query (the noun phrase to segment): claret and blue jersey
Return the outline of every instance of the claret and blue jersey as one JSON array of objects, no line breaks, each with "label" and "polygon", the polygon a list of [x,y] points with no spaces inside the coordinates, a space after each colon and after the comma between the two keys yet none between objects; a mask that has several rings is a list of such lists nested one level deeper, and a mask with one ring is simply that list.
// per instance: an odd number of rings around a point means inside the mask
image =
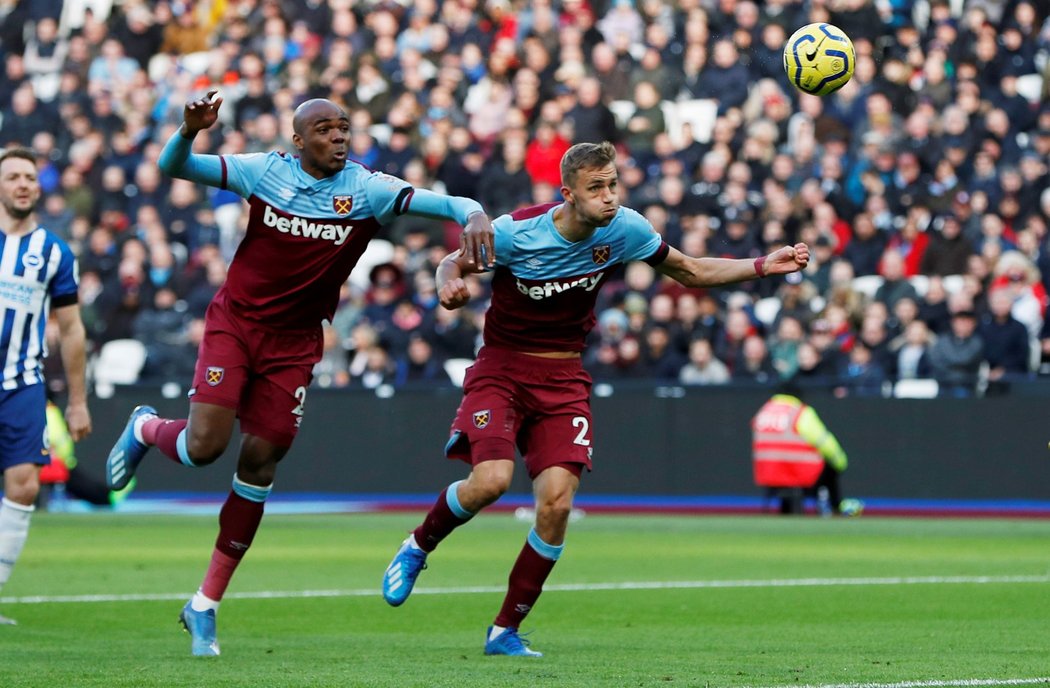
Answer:
[{"label": "claret and blue jersey", "polygon": [[230,301],[240,315],[270,330],[306,330],[318,327],[322,320],[333,317],[340,289],[380,226],[405,213],[453,219],[463,224],[471,213],[482,210],[476,202],[417,190],[401,179],[373,171],[352,161],[334,176],[318,179],[303,171],[299,158],[278,152],[262,154],[212,156],[190,154],[190,141],[175,133],[162,152],[159,164],[164,173],[236,192],[250,203],[247,229],[229,269],[226,281],[216,298]]},{"label": "claret and blue jersey", "polygon": [[10,236],[0,233],[0,311],[2,315],[2,328],[0,332],[0,345],[4,354],[2,390],[12,390],[43,382],[42,362],[46,355],[45,325],[50,308],[77,304],[78,282],[75,257],[66,243],[47,229],[39,227],[23,236]]},{"label": "claret and blue jersey", "polygon": [[492,282],[492,304],[486,316],[484,338],[486,345],[521,351],[582,351],[586,336],[595,324],[594,308],[598,292],[616,266],[636,259],[659,265],[667,255],[667,246],[645,218],[635,211],[622,207],[608,225],[598,228],[586,239],[573,243],[561,236],[554,225],[553,214],[560,204],[547,204],[524,209],[499,217],[494,221],[496,265]]},{"label": "claret and blue jersey", "polygon": [[250,210],[246,234],[231,265],[225,289],[231,299],[249,319],[283,325],[291,329],[308,329],[333,316],[340,288],[381,225],[403,212],[414,190],[407,182],[375,172],[351,162],[340,174],[319,180],[305,173],[295,157],[275,152],[267,154],[218,157],[221,168],[220,187],[232,190],[248,200]]}]

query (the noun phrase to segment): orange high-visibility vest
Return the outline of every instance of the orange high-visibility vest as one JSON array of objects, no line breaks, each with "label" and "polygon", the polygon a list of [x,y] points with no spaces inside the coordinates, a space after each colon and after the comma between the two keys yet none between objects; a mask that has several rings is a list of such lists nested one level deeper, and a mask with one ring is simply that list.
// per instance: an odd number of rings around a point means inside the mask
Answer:
[{"label": "orange high-visibility vest", "polygon": [[752,419],[753,443],[753,468],[755,484],[764,487],[812,487],[824,468],[824,459],[817,449],[803,439],[797,430],[797,422],[806,406],[800,402],[794,403],[778,397],[767,402]]}]

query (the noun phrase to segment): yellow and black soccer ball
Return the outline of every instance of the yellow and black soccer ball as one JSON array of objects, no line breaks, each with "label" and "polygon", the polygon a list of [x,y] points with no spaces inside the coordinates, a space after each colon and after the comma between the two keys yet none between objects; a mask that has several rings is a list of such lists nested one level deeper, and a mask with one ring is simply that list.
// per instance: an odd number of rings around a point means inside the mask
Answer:
[{"label": "yellow and black soccer ball", "polygon": [[856,60],[854,47],[849,37],[838,28],[830,24],[819,22],[805,25],[790,36],[784,49],[784,67],[789,80],[799,91],[818,96],[826,96],[836,91],[850,80],[854,72]]}]

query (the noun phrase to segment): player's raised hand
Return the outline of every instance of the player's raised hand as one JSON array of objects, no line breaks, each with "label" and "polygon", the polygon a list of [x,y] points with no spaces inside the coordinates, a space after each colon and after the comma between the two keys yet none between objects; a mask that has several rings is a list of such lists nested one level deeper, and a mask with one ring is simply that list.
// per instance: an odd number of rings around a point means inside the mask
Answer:
[{"label": "player's raised hand", "polygon": [[218,115],[218,110],[223,101],[217,90],[207,92],[204,97],[189,101],[185,104],[184,112],[183,135],[191,138],[198,132],[208,128],[216,122]]},{"label": "player's raised hand", "polygon": [[460,253],[466,258],[468,262],[479,267],[490,268],[494,266],[495,262],[494,235],[491,223],[486,214],[482,212],[476,212],[469,218],[461,238]]},{"label": "player's raised hand", "polygon": [[798,243],[793,246],[782,247],[767,256],[764,262],[764,273],[768,275],[779,275],[792,273],[803,269],[808,265],[809,257],[809,247],[804,243]]},{"label": "player's raised hand", "polygon": [[456,277],[442,284],[438,292],[439,302],[445,309],[452,310],[462,307],[469,302],[471,295],[469,290],[463,278]]}]

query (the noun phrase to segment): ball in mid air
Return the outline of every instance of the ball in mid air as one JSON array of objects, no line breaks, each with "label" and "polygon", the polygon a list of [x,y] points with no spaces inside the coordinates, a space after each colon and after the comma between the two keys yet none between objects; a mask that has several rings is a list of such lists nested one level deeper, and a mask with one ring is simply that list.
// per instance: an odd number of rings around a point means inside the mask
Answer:
[{"label": "ball in mid air", "polygon": [[829,95],[847,83],[853,75],[856,61],[854,47],[849,37],[835,26],[825,23],[811,23],[797,30],[788,40],[784,50],[784,67],[790,82],[802,92],[818,96]]}]

